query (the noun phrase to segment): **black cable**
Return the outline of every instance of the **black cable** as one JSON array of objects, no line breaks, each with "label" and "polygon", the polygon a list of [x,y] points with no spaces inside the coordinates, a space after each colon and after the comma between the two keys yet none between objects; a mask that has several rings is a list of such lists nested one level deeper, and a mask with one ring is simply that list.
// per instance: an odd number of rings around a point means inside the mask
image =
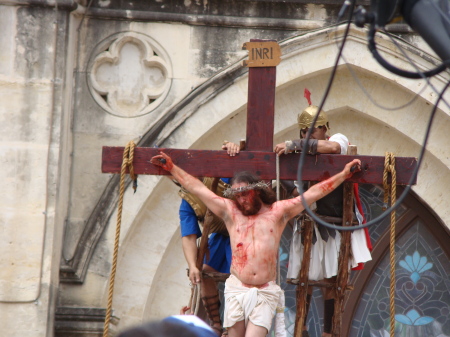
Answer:
[{"label": "black cable", "polygon": [[[343,5],[340,10],[337,17],[337,22],[340,22],[342,18],[349,6],[353,5],[352,4],[350,0],[345,0]],[[353,8],[352,9],[353,11]]]},{"label": "black cable", "polygon": [[438,74],[446,69],[445,62],[434,69],[424,72],[412,72],[400,69],[387,62],[379,53],[376,46],[375,39],[375,35],[376,31],[374,21],[370,25],[368,36],[368,46],[373,56],[379,64],[389,71],[395,74],[406,78],[415,79],[421,79],[425,77],[430,77]]},{"label": "black cable", "polygon": [[[302,197],[302,203],[305,208],[305,211],[312,217],[315,222],[328,228],[343,231],[352,231],[365,228],[375,224],[382,220],[386,217],[400,205],[406,197],[410,190],[412,184],[416,177],[424,156],[427,141],[430,133],[433,120],[437,110],[438,105],[450,84],[450,80],[442,90],[432,110],[425,134],[424,140],[418,160],[417,165],[415,168],[408,184],[394,205],[387,209],[384,213],[364,224],[356,226],[350,226],[346,227],[333,225],[324,221],[314,214],[307,204],[303,197]],[[298,173],[297,177],[298,181],[301,181],[302,168],[306,153],[302,150],[299,162]],[[298,186],[299,194],[303,196],[304,192],[301,182]],[[308,132],[307,137],[309,137],[312,127]],[[313,125],[316,124],[314,120]],[[315,120],[318,116],[317,113]]]},{"label": "black cable", "polygon": [[[364,86],[359,80],[358,76],[356,74],[353,70],[351,66],[347,61],[344,55],[342,53],[341,57],[344,61],[344,62],[353,78],[357,84],[363,92],[374,105],[378,107],[387,111],[393,111],[403,109],[407,107],[413,103],[428,86],[424,86],[419,93],[416,93],[414,97],[408,102],[399,106],[393,108],[384,106],[376,102],[372,96],[368,93]],[[344,4],[341,9],[339,13],[337,21],[339,22],[350,4],[351,4],[349,0],[345,0]],[[384,33],[390,37],[394,44],[400,49],[398,45],[388,33],[384,29]],[[339,51],[339,46],[336,40],[336,45]],[[420,70],[413,64],[417,71]],[[337,32],[337,27],[335,27],[334,31]],[[425,76],[422,77],[426,80],[428,79]]]}]

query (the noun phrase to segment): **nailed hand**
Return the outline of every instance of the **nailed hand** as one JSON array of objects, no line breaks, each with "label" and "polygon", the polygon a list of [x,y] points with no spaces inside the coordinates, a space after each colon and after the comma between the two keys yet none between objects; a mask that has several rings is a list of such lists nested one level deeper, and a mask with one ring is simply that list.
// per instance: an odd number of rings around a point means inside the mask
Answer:
[{"label": "nailed hand", "polygon": [[154,165],[162,167],[164,170],[169,171],[173,169],[173,163],[171,157],[170,157],[166,154],[164,152],[160,152],[160,155],[155,156],[151,158],[150,163],[154,164]]},{"label": "nailed hand", "polygon": [[354,159],[354,160],[347,164],[344,169],[347,175],[347,178],[350,178],[353,174],[353,173],[361,171],[361,161],[358,159]]}]

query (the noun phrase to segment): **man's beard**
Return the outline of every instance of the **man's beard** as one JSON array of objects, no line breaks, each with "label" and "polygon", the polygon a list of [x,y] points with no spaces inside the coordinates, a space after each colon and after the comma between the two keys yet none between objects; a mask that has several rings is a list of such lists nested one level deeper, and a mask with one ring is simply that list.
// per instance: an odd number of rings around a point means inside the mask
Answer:
[{"label": "man's beard", "polygon": [[235,203],[237,207],[242,213],[243,215],[248,216],[254,215],[258,213],[262,206],[262,202],[260,198],[257,198],[255,197],[252,202],[249,209],[246,209],[240,204],[235,201]]}]

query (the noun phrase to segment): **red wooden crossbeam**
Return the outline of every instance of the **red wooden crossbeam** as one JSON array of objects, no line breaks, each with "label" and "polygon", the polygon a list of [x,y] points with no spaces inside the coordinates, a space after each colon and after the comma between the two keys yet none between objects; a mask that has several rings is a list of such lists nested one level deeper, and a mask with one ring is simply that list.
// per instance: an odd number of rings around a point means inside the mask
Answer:
[{"label": "red wooden crossbeam", "polygon": [[[162,151],[172,157],[174,163],[190,174],[199,177],[231,177],[237,172],[247,170],[257,174],[261,179],[276,179],[276,156],[275,152],[249,151],[242,151],[235,157],[228,156],[226,151],[178,149],[135,147],[133,166],[136,174],[159,175],[169,175],[166,171],[150,163],[150,159]],[[360,159],[362,163],[362,171],[354,174],[348,181],[359,183],[378,184],[383,183],[384,157],[380,156],[367,156],[361,155],[353,156],[329,154],[307,155],[305,161],[302,174],[302,181],[321,181],[341,171],[345,165],[354,158]],[[103,147],[102,158],[102,173],[120,173],[121,169],[124,147]],[[397,178],[397,185],[407,185],[417,164],[417,158],[409,157],[395,157]],[[297,171],[300,154],[290,154],[279,156],[280,179],[289,180],[297,180]],[[416,184],[416,178],[412,183]]]}]

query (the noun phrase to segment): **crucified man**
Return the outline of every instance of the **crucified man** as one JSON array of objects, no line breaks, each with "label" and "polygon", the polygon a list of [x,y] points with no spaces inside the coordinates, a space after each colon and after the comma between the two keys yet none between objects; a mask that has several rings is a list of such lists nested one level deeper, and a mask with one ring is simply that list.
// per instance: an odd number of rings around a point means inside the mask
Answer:
[{"label": "crucified man", "polygon": [[229,337],[262,337],[266,336],[270,327],[281,292],[281,288],[275,283],[277,258],[280,239],[287,222],[303,210],[302,197],[308,205],[327,195],[353,174],[351,168],[356,166],[355,172],[360,170],[361,160],[355,159],[347,164],[341,172],[307,190],[303,195],[292,199],[277,201],[271,188],[249,172],[242,172],[235,175],[232,180],[231,188],[223,193],[230,198],[219,197],[210,190],[199,180],[178,167],[167,154],[162,152],[151,159],[151,163],[161,167],[169,172],[182,186],[202,200],[211,211],[224,220],[229,233],[232,252],[231,276],[227,280],[225,284],[225,302],[224,327],[228,328]]}]

